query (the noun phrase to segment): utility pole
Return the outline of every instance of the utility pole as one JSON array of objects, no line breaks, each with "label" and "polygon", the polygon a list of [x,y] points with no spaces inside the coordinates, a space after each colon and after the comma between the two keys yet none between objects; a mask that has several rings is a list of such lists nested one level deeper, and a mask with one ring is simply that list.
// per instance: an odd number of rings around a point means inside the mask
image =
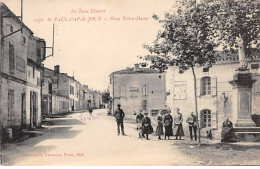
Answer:
[{"label": "utility pole", "polygon": [[54,44],[55,30],[55,24],[53,24],[53,32],[52,39],[53,37],[52,42],[52,46],[50,47],[42,47],[44,48],[53,50],[51,51],[53,52],[49,55],[45,57],[45,59],[52,56],[53,58],[54,54]]},{"label": "utility pole", "polygon": [[[3,131],[2,116],[2,107],[1,109],[2,105],[1,107],[2,102],[1,104],[2,96],[2,70],[3,56],[2,45],[3,47],[2,32],[3,21],[2,14],[2,9],[1,9],[0,10],[0,40],[1,38],[0,45],[0,143],[1,145],[0,149],[1,148],[0,152],[1,154],[0,153],[1,159],[1,166],[2,164],[2,137]],[[1,7],[0,5],[0,9]]]}]

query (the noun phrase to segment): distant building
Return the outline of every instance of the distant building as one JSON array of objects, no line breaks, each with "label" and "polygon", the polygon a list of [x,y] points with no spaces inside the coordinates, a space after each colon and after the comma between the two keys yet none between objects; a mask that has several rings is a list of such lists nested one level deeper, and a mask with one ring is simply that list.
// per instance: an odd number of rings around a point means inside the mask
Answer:
[{"label": "distant building", "polygon": [[94,108],[102,108],[103,105],[102,96],[101,92],[97,91],[95,91],[93,92],[94,96]]},{"label": "distant building", "polygon": [[42,101],[43,116],[48,116],[54,114],[65,113],[69,112],[69,101],[68,91],[65,92],[65,94],[61,94],[62,92],[58,91],[61,89],[58,87],[60,83],[58,82],[61,80],[59,74],[59,66],[55,66],[54,70],[48,69],[49,68],[44,68],[44,81],[42,93],[43,96]]},{"label": "distant building", "polygon": [[[232,86],[229,81],[233,80],[233,76],[235,72],[239,67],[238,56],[229,56],[223,55],[211,68],[203,67],[199,68],[195,68],[197,89],[198,109],[200,125],[202,129],[201,131],[202,135],[206,135],[206,131],[212,129],[214,133],[215,137],[220,137],[220,133],[222,124],[226,117],[228,117],[234,123],[232,115],[233,110],[232,107],[233,104],[237,104],[237,98],[234,98]],[[174,67],[169,69],[167,73],[167,91],[169,94],[167,100],[167,105],[171,108],[173,113],[176,114],[175,108],[180,108],[180,112],[183,113],[184,123],[184,128],[188,128],[186,121],[186,119],[192,111],[195,113],[195,107],[194,84],[192,72],[191,70],[187,70],[182,74],[180,74],[178,68]],[[260,104],[260,74],[259,65],[260,61],[259,58],[250,63],[248,67],[250,71],[257,80],[253,85],[252,90],[252,114],[260,115],[259,102]]]},{"label": "distant building", "polygon": [[166,81],[165,77],[165,73],[160,73],[158,70],[154,70],[145,68],[139,68],[139,64],[135,64],[135,68],[129,68],[111,73],[110,76],[110,95],[112,98],[111,108],[113,113],[116,108],[117,108],[117,104],[121,104],[122,108],[128,114],[138,113],[140,109],[148,112],[154,109],[160,109],[165,108],[166,104],[166,92],[165,85]]}]

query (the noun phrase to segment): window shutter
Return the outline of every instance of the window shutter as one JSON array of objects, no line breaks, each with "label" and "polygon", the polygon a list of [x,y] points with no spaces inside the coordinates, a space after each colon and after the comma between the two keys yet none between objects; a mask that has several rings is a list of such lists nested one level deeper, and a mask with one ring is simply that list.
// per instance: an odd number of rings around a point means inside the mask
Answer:
[{"label": "window shutter", "polygon": [[200,113],[199,124],[201,125],[198,127],[203,128],[204,128],[204,114],[202,110]]},{"label": "window shutter", "polygon": [[218,128],[217,121],[217,113],[216,112],[212,112],[211,119],[212,117],[211,121],[212,125],[212,129],[217,129]]},{"label": "window shutter", "polygon": [[217,78],[216,77],[212,77],[211,84],[211,88],[212,96],[217,96]]},{"label": "window shutter", "polygon": [[143,96],[147,96],[148,94],[148,86],[147,85],[143,85],[142,88],[142,90]]},{"label": "window shutter", "polygon": [[200,79],[196,79],[196,93],[197,97],[201,95],[201,80]]}]

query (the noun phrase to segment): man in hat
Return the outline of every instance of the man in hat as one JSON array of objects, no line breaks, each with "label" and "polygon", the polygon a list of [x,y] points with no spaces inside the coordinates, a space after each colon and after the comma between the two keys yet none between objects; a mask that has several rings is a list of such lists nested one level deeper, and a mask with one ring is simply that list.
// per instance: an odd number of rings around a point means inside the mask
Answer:
[{"label": "man in hat", "polygon": [[197,140],[197,123],[196,125],[197,119],[193,112],[192,111],[189,117],[188,117],[186,121],[189,125],[190,137],[191,140],[193,140],[192,129],[194,131],[195,141]]},{"label": "man in hat", "polygon": [[121,129],[122,135],[125,135],[124,130],[123,119],[125,115],[124,111],[120,108],[122,106],[119,104],[117,104],[117,108],[118,107],[114,114],[115,119],[116,118],[118,133],[119,136],[120,134],[120,127],[121,125]]}]

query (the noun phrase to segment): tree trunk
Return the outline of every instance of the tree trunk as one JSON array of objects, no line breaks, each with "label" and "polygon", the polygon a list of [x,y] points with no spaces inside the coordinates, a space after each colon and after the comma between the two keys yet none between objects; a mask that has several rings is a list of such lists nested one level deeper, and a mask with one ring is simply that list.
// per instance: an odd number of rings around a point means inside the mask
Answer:
[{"label": "tree trunk", "polygon": [[198,134],[198,138],[199,146],[201,145],[200,132],[200,125],[199,121],[200,123],[198,115],[197,100],[197,90],[196,77],[193,65],[192,68],[191,66],[194,80],[194,89],[195,103],[195,109],[197,121]]}]

